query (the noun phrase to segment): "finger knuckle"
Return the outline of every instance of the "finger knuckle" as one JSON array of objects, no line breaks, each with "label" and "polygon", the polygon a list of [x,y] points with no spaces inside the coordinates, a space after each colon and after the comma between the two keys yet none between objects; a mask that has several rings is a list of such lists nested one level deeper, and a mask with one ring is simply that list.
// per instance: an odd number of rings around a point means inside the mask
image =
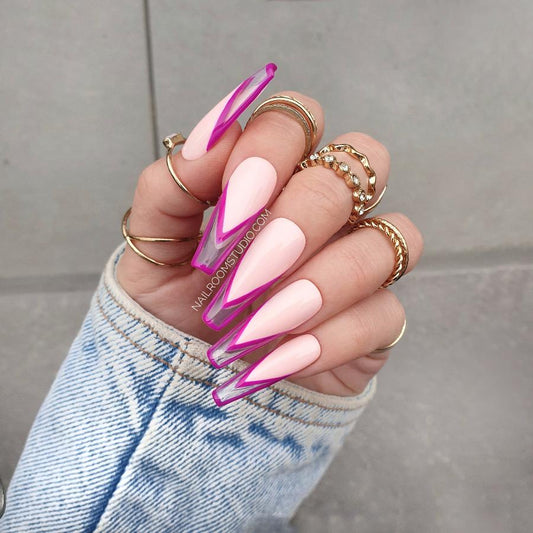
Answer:
[{"label": "finger knuckle", "polygon": [[143,170],[140,175],[138,179],[135,195],[142,198],[149,198],[153,195],[154,183],[156,182],[155,177],[155,163],[152,163]]},{"label": "finger knuckle", "polygon": [[406,318],[406,315],[404,307],[395,293],[388,289],[383,289],[378,292],[382,300],[380,307],[380,314],[383,320],[399,328],[401,327]]},{"label": "finger knuckle", "polygon": [[330,179],[336,179],[335,176],[323,175],[317,171],[326,169],[313,169],[313,171],[298,173],[294,184],[297,190],[297,197],[305,200],[306,205],[316,213],[329,219],[333,218],[335,219],[344,220],[348,217],[350,209],[350,195],[345,185],[339,181],[331,183]]},{"label": "finger knuckle", "polygon": [[348,269],[351,283],[362,288],[361,295],[366,295],[366,291],[364,289],[366,286],[365,280],[368,279],[368,269],[369,267],[368,256],[363,246],[357,245],[352,239],[342,239],[339,241],[338,260],[348,265]]}]

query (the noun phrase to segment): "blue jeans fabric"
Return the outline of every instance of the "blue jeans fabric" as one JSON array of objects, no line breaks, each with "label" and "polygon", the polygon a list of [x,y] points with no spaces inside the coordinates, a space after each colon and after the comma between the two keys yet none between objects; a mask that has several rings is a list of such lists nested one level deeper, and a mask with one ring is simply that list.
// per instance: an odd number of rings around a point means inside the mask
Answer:
[{"label": "blue jeans fabric", "polygon": [[8,490],[6,514],[0,521],[0,533],[37,532],[211,532],[280,531],[294,514],[299,504],[313,489],[375,391],[375,379],[360,396],[346,398],[320,394],[285,381],[222,408],[215,406],[209,391],[246,365],[239,361],[224,369],[212,369],[205,355],[207,344],[160,321],[133,301],[118,284],[114,271],[125,246],[121,244],[113,253],[103,273],[82,326],[38,414]]}]

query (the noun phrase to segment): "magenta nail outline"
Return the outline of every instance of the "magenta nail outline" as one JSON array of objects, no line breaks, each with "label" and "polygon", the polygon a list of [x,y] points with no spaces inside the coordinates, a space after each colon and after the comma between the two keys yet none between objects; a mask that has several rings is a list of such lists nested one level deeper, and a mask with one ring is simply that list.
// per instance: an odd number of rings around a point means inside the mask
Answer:
[{"label": "magenta nail outline", "polygon": [[202,316],[203,321],[210,327],[217,331],[224,328],[233,318],[241,312],[243,307],[248,304],[253,302],[256,298],[265,291],[281,277],[281,274],[273,279],[258,287],[252,291],[230,302],[237,308],[221,322],[217,324],[208,317],[209,312],[218,300],[220,295],[220,291],[223,291],[222,298],[222,304],[221,308],[226,309],[228,308],[227,292],[228,293],[234,278],[238,270],[239,265],[237,265],[228,278],[226,283],[215,296],[207,306]]},{"label": "magenta nail outline", "polygon": [[[239,262],[222,285],[207,307],[202,316],[204,322],[217,331],[222,328],[248,305],[273,284],[294,264],[301,255],[305,247],[305,236],[301,229],[293,221],[281,217],[271,221],[252,243],[249,250],[241,257]],[[243,268],[249,268],[248,258],[252,258],[251,263],[266,260],[265,253],[274,253],[273,247],[278,246],[278,235],[280,231],[284,232],[282,238],[289,239],[283,245],[283,251],[279,261],[275,261],[271,268],[266,270],[270,278],[263,275],[252,283],[245,284],[246,288],[256,287],[243,294],[243,288],[239,289],[240,296],[235,295],[230,299],[234,284],[238,275],[245,276]]]},{"label": "magenta nail outline", "polygon": [[[274,378],[262,380],[257,380],[246,382],[246,377],[264,360],[271,354],[268,354],[243,371],[231,378],[220,386],[212,390],[212,396],[217,406],[221,407],[267,387],[290,376],[292,374],[287,374]],[[236,390],[246,387],[246,389],[241,392],[237,396],[233,396],[228,400],[222,400],[219,398],[217,390],[222,388],[226,388],[230,387]]]},{"label": "magenta nail outline", "polygon": [[[243,342],[236,342],[247,328],[250,323],[272,300],[267,301],[258,309],[227,333],[207,350],[207,356],[212,365],[217,368],[222,368],[234,361],[241,358],[271,341],[300,326],[305,323],[318,313],[323,304],[323,300],[318,289],[315,284],[304,278],[293,282],[276,294],[273,298],[280,295],[285,291],[303,281],[311,283],[318,292],[320,300],[320,304],[309,313],[305,314],[296,322],[289,327],[277,331],[267,336],[252,338],[251,340]],[[223,349],[221,353],[227,356],[220,361],[215,357],[215,353]],[[237,353],[232,354],[230,353],[237,351]]]},{"label": "magenta nail outline", "polygon": [[238,339],[242,333],[259,310],[259,309],[241,323],[225,335],[214,345],[209,347],[207,351],[207,356],[212,365],[216,368],[223,368],[236,360],[240,359],[256,349],[261,347],[290,330],[285,330],[275,334],[266,337],[262,337],[242,343],[236,343],[232,342],[227,346],[226,351],[231,351],[237,348],[248,348],[241,352],[226,360],[221,364],[216,361],[213,356],[214,348],[223,343],[230,338]]},{"label": "magenta nail outline", "polygon": [[[193,257],[191,262],[192,266],[199,269],[208,274],[212,274],[217,270],[227,257],[233,248],[229,242],[230,237],[232,241],[236,242],[245,235],[251,222],[257,218],[263,210],[264,206],[255,213],[232,229],[225,232],[223,230],[223,225],[226,206],[226,199],[229,183],[228,182],[206,226],[201,240]],[[211,237],[211,232],[214,232],[214,237],[217,244],[223,244],[226,240],[227,247],[212,266],[209,266],[199,262],[199,257],[205,244]]]},{"label": "magenta nail outline", "polygon": [[[242,82],[234,91],[224,107],[216,122],[206,147],[206,151],[209,151],[231,125],[258,96],[273,78],[277,67],[274,63],[268,63],[267,65]],[[265,72],[266,76],[264,80],[260,82],[256,88],[244,102],[230,115],[231,108],[235,101],[261,72]]]}]

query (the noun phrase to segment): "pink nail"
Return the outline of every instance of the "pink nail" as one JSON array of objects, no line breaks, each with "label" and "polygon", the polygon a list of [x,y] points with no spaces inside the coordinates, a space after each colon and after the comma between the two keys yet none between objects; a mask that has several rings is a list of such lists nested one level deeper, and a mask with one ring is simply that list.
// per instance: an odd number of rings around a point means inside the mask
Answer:
[{"label": "pink nail", "polygon": [[258,96],[273,78],[277,67],[274,63],[270,63],[245,80],[203,117],[189,135],[181,151],[182,156],[188,160],[198,159],[214,146],[223,134]]},{"label": "pink nail", "polygon": [[305,248],[305,236],[297,224],[285,218],[278,218],[273,220],[258,234],[241,260],[209,304],[203,314],[203,320],[213,329],[218,330],[225,326],[228,322],[248,306],[294,264]]},{"label": "pink nail", "polygon": [[276,185],[277,175],[274,166],[263,158],[251,157],[246,159],[235,169],[210,218],[205,229],[202,239],[192,260],[193,266],[211,275],[219,267],[238,241],[242,238],[250,226],[266,205]]},{"label": "pink nail", "polygon": [[320,356],[321,348],[317,339],[313,335],[305,334],[294,338],[283,344],[255,363],[212,391],[212,395],[216,404],[221,406],[231,402],[267,387],[310,365]]},{"label": "pink nail", "polygon": [[253,314],[237,326],[207,350],[207,356],[215,367],[220,368],[240,358],[304,323],[317,313],[322,305],[322,298],[319,290],[314,283],[306,279],[301,279],[292,283],[274,295]]}]

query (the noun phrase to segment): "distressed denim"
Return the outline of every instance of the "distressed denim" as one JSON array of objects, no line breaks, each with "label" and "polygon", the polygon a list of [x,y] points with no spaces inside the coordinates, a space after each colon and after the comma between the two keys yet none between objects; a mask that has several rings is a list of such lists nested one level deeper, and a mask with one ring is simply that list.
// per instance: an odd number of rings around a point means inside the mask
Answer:
[{"label": "distressed denim", "polygon": [[224,407],[216,407],[209,391],[247,365],[238,361],[223,369],[213,369],[206,360],[207,344],[170,326],[148,313],[127,295],[115,279],[116,264],[125,247],[122,243],[110,257],[94,294],[86,318],[36,418],[8,491],[6,514],[0,521],[0,533],[67,532],[224,532],[281,531],[321,477],[375,391],[375,380],[358,396],[342,397],[320,394],[285,381]]}]

